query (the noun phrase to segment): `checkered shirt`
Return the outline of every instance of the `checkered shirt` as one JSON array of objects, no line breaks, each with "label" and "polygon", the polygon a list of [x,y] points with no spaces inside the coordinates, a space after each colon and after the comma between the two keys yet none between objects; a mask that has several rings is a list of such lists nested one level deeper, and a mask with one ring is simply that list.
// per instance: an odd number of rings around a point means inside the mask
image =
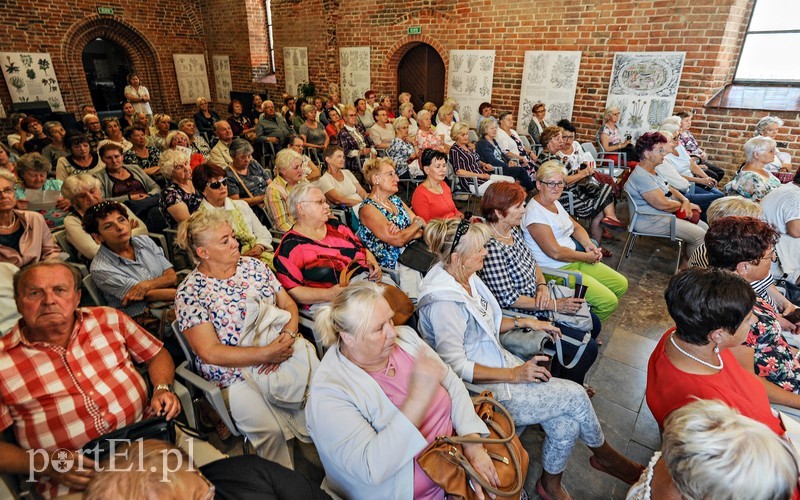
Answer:
[{"label": "checkered shirt", "polygon": [[484,267],[479,273],[481,278],[489,288],[499,303],[501,307],[507,309],[523,295],[533,297],[536,293],[537,278],[536,273],[536,262],[533,255],[524,243],[520,227],[513,227],[512,234],[514,242],[512,246],[507,246],[493,237],[489,241],[486,248],[488,253],[484,261]]}]

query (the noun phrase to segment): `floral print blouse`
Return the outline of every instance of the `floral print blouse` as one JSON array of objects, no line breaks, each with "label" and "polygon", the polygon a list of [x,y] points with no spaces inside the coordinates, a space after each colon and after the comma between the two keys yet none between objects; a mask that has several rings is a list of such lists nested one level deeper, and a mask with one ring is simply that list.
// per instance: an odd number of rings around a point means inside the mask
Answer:
[{"label": "floral print blouse", "polygon": [[[395,269],[399,255],[402,253],[403,248],[393,246],[380,240],[366,225],[363,224],[359,227],[357,235],[359,238],[374,255],[381,267],[391,269]],[[404,208],[401,199],[396,195],[392,195],[389,199],[390,203],[397,207],[399,213],[395,214],[390,212],[384,207],[371,198],[365,199],[363,204],[372,206],[379,210],[389,221],[396,225],[400,231],[410,226],[411,220],[408,213]]]},{"label": "floral print blouse", "polygon": [[741,170],[736,175],[730,182],[725,185],[726,194],[731,195],[739,195],[755,202],[759,202],[772,190],[781,186],[780,180],[770,173],[768,178],[764,178],[756,172]]},{"label": "floral print blouse", "polygon": [[800,395],[800,363],[781,334],[781,327],[778,321],[776,312],[768,303],[758,296],[753,311],[758,320],[750,329],[745,344],[755,350],[754,357],[754,369],[756,374],[767,379],[785,390],[795,393]]}]

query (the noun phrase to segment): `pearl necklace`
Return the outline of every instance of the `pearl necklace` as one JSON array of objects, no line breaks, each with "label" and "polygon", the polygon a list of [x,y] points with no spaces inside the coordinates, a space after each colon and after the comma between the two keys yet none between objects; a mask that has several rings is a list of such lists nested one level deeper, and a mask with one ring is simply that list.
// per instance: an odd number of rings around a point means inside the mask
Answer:
[{"label": "pearl necklace", "polygon": [[496,229],[494,224],[489,224],[489,226],[494,233],[501,238],[506,239],[511,239],[512,237],[512,233],[513,229],[509,230],[508,234],[504,235],[502,234]]},{"label": "pearl necklace", "polygon": [[17,218],[16,214],[12,212],[12,220],[11,224],[7,225],[0,225],[0,229],[9,229],[13,227],[17,222]]},{"label": "pearl necklace", "polygon": [[373,195],[371,198],[385,208],[390,212],[393,213],[396,208],[397,207],[391,204],[388,205],[380,200],[377,196]]},{"label": "pearl necklace", "polygon": [[723,370],[724,364],[720,354],[719,353],[718,348],[715,348],[715,352],[718,358],[719,362],[719,366],[716,366],[697,357],[691,354],[684,350],[674,341],[674,333],[670,335],[670,340],[672,344],[679,352],[693,360],[697,361],[703,365],[711,368],[717,370]]}]

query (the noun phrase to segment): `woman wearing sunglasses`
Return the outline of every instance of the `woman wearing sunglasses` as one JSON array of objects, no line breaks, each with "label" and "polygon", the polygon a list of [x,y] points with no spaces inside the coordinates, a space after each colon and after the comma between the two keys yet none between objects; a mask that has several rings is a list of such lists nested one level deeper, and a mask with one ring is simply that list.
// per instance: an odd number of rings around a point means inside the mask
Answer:
[{"label": "woman wearing sunglasses", "polygon": [[228,180],[225,170],[215,165],[206,163],[197,166],[192,175],[192,183],[196,191],[202,194],[204,199],[201,204],[199,210],[210,211],[224,211],[228,216],[236,238],[239,242],[241,254],[248,257],[256,257],[271,267],[273,258],[270,232],[261,223],[245,200],[233,200],[228,197]]}]

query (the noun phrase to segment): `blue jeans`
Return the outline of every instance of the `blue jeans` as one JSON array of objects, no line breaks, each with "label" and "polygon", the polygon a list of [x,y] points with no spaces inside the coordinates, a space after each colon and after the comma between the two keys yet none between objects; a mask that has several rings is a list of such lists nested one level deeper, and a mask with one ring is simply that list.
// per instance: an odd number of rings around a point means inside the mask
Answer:
[{"label": "blue jeans", "polygon": [[707,223],[706,216],[707,209],[713,201],[724,196],[725,195],[714,187],[709,190],[699,187],[695,184],[691,188],[689,192],[684,194],[691,202],[698,205],[702,211],[701,214],[701,220]]}]

